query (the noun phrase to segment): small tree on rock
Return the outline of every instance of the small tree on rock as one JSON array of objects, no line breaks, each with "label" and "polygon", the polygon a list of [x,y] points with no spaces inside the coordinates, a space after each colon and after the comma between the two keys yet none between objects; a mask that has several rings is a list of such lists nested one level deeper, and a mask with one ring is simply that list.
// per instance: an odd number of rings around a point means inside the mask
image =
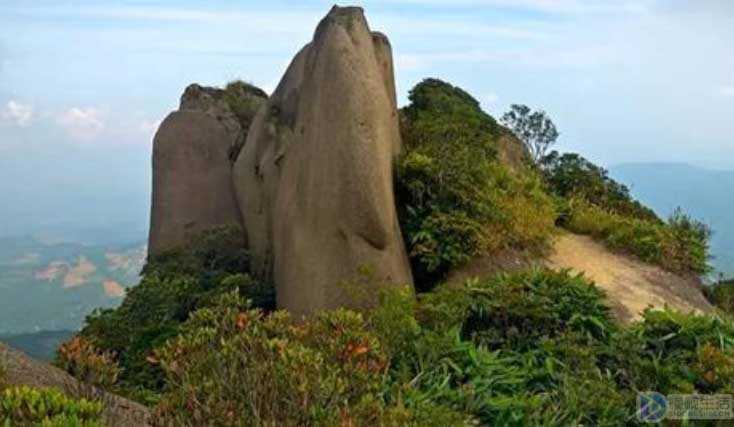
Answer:
[{"label": "small tree on rock", "polygon": [[543,158],[548,150],[556,141],[559,135],[555,125],[544,111],[532,111],[528,106],[524,105],[513,104],[508,112],[502,116],[501,122],[512,130],[515,135],[522,141],[527,148],[533,160],[537,164]]}]

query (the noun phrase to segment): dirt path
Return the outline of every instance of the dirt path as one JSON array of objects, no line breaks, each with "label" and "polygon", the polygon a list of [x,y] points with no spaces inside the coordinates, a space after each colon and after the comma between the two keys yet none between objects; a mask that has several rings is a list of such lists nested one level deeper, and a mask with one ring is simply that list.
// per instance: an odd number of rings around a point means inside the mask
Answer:
[{"label": "dirt path", "polygon": [[696,278],[684,278],[657,267],[626,256],[612,253],[602,245],[585,236],[564,233],[557,237],[552,252],[546,260],[546,265],[555,269],[568,268],[576,272],[582,272],[607,293],[620,320],[629,321],[639,318],[642,311],[649,306],[661,308],[666,304],[671,307],[686,312],[692,311],[707,312],[712,309],[699,290]]}]

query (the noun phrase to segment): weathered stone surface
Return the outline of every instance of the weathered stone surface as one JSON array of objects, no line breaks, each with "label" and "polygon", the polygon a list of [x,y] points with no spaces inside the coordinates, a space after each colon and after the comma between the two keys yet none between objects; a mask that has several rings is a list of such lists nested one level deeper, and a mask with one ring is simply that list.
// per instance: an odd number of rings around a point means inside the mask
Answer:
[{"label": "weathered stone surface", "polygon": [[185,245],[191,237],[215,226],[233,224],[242,226],[231,178],[231,166],[245,142],[248,129],[257,112],[267,99],[265,92],[247,83],[237,81],[228,84],[225,89],[206,87],[195,84],[188,86],[181,97],[179,111],[170,114],[161,125],[154,139],[153,162],[153,190],[149,244],[150,254],[155,254]]},{"label": "weathered stone surface", "polygon": [[[359,289],[356,294],[368,294],[367,301],[354,297],[353,286],[365,286],[365,282],[403,285],[413,283],[398,223],[393,194],[392,163],[400,145],[390,44],[384,36],[370,31],[361,9],[334,7],[318,26],[313,41],[297,54],[274,93],[255,118],[246,143],[236,162],[233,173],[237,196],[247,232],[254,269],[275,281],[279,306],[299,315],[320,309],[367,304],[377,293],[376,289]],[[359,271],[370,270],[369,280]]]},{"label": "weathered stone surface", "polygon": [[153,186],[149,243],[149,253],[153,255],[185,245],[191,237],[215,226],[230,224],[241,224],[241,218],[235,199],[228,153],[236,136],[213,116],[200,111],[185,110],[171,113],[163,122],[155,135],[153,149]]},{"label": "weathered stone surface", "polygon": [[179,111],[198,111],[216,118],[225,128],[232,138],[232,143],[227,154],[233,164],[245,142],[248,130],[257,112],[267,99],[267,94],[258,88],[240,81],[236,81],[228,84],[225,89],[206,87],[195,84],[188,86],[181,98]]},{"label": "weathered stone surface", "polygon": [[227,131],[233,135],[240,133],[243,129],[239,121],[229,106],[225,99],[225,92],[223,89],[201,86],[197,84],[191,84],[185,90],[181,97],[179,111],[194,111],[204,113],[211,116],[220,121]]}]

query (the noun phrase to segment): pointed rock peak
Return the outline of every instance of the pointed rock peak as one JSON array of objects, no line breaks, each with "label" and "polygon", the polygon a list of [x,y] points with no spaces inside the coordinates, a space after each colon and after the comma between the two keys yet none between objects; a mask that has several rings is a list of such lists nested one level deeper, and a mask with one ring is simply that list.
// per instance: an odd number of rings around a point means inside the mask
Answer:
[{"label": "pointed rock peak", "polygon": [[349,6],[341,7],[337,5],[334,5],[329,12],[326,17],[326,19],[330,19],[329,18],[343,22],[347,22],[353,19],[360,19],[364,20],[364,12],[363,8],[356,6]]},{"label": "pointed rock peak", "polygon": [[364,10],[360,7],[344,7],[334,6],[326,16],[321,21],[317,27],[314,37],[315,42],[321,39],[327,33],[329,28],[340,27],[351,35],[363,32],[369,33],[369,27],[366,19],[364,15]]},{"label": "pointed rock peak", "polygon": [[[296,55],[275,92],[255,118],[242,152],[233,168],[233,179],[248,238],[253,271],[276,284],[278,305],[298,317],[324,309],[340,307],[358,307],[374,303],[382,286],[412,285],[411,271],[397,220],[393,189],[393,158],[401,144],[395,98],[392,52],[385,36],[371,32],[361,7],[334,7],[318,25],[312,42]],[[357,297],[349,286],[361,287]]]}]

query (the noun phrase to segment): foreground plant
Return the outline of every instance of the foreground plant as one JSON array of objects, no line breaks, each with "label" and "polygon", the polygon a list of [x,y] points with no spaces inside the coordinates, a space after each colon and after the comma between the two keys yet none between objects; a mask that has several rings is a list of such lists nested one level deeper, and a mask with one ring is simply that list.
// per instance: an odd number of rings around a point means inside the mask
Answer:
[{"label": "foreground plant", "polygon": [[56,389],[37,389],[25,386],[7,388],[0,393],[0,422],[7,426],[23,426],[66,427],[74,426],[83,427],[102,427],[101,416],[103,408],[102,403],[91,401],[85,399],[77,400],[70,398]]},{"label": "foreground plant", "polygon": [[81,337],[102,352],[116,355],[120,370],[115,391],[147,404],[155,404],[164,384],[164,376],[159,366],[148,362],[155,348],[162,346],[168,340],[178,335],[181,326],[196,309],[212,305],[220,295],[236,290],[247,296],[255,306],[270,310],[274,304],[274,292],[272,287],[248,276],[249,261],[242,237],[242,230],[238,227],[220,227],[201,234],[188,248],[150,258],[144,269],[141,283],[129,291],[121,306],[115,309],[100,310],[89,316],[85,326],[80,333]]},{"label": "foreground plant", "polygon": [[377,337],[368,330],[366,321],[361,314],[344,310],[320,313],[308,321],[295,324],[284,311],[266,315],[260,310],[251,308],[236,292],[222,297],[216,307],[198,310],[186,324],[182,333],[157,352],[156,356],[167,375],[167,391],[158,406],[158,415],[162,423],[193,426],[211,423],[222,425],[373,425],[392,417],[401,418],[399,411],[390,411],[380,397],[388,367],[388,360]]},{"label": "foreground plant", "polygon": [[565,271],[532,270],[483,280],[470,280],[459,286],[444,286],[415,298],[411,292],[396,290],[383,291],[378,307],[360,313],[344,310],[326,312],[297,323],[284,312],[265,313],[252,307],[235,292],[222,297],[214,306],[197,311],[183,327],[182,334],[156,352],[156,361],[165,372],[167,386],[156,413],[163,424],[196,425],[209,422],[222,426],[259,425],[443,425],[636,425],[637,390],[655,390],[664,393],[730,393],[734,378],[734,325],[730,319],[707,315],[683,314],[668,310],[644,312],[642,320],[627,328],[617,324],[605,302],[603,293],[585,278]]}]

